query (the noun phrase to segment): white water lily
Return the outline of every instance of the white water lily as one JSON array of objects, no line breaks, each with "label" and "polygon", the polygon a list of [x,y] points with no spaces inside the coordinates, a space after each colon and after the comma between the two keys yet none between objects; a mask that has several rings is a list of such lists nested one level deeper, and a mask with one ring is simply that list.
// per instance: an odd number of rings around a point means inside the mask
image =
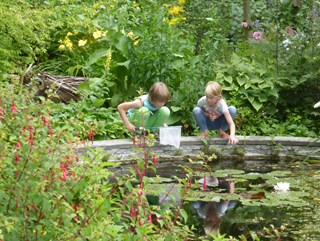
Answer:
[{"label": "white water lily", "polygon": [[290,183],[282,182],[277,183],[274,187],[275,191],[279,191],[286,192],[290,189]]}]

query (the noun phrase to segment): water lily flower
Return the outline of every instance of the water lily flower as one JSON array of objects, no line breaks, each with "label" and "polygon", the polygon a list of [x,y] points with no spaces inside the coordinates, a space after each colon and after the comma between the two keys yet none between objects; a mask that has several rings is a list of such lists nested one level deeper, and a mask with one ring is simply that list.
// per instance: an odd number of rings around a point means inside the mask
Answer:
[{"label": "water lily flower", "polygon": [[253,37],[255,40],[259,40],[262,39],[262,32],[257,31],[253,33]]},{"label": "water lily flower", "polygon": [[241,23],[241,26],[245,28],[246,28],[250,25],[248,23],[244,21],[244,22]]},{"label": "water lily flower", "polygon": [[280,182],[275,185],[274,186],[275,191],[286,192],[290,189],[290,183],[282,182]]}]

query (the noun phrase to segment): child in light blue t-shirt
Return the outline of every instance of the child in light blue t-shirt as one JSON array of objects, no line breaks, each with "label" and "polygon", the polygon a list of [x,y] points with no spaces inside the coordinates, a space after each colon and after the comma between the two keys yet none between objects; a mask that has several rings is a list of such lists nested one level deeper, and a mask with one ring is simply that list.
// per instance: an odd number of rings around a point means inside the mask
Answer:
[{"label": "child in light blue t-shirt", "polygon": [[170,112],[169,108],[165,106],[166,102],[170,99],[170,94],[167,87],[164,83],[160,82],[155,82],[151,87],[148,94],[140,96],[133,101],[129,102],[124,102],[118,105],[118,110],[119,114],[127,129],[131,132],[135,132],[137,128],[142,127],[147,129],[156,128],[163,126],[165,126],[169,118]]}]

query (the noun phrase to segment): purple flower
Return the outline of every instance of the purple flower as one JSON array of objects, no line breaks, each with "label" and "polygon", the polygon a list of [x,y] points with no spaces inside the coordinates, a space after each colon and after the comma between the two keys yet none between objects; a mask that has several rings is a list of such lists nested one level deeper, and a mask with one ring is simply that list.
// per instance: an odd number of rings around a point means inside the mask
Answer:
[{"label": "purple flower", "polygon": [[248,23],[244,21],[244,22],[241,23],[241,26],[245,28],[246,28],[250,25]]},{"label": "purple flower", "polygon": [[253,38],[256,40],[258,40],[262,39],[262,32],[256,31],[258,32],[254,32],[253,34]]}]

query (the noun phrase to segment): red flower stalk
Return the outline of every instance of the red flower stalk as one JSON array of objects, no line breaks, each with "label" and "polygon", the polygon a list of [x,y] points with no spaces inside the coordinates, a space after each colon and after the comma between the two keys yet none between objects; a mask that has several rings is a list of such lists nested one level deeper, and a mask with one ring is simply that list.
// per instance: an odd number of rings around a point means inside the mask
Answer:
[{"label": "red flower stalk", "polygon": [[47,120],[44,116],[41,116],[42,121],[44,122],[44,126],[50,126],[50,122],[48,118]]},{"label": "red flower stalk", "polygon": [[155,167],[157,163],[157,158],[155,154],[153,157],[153,163]]},{"label": "red flower stalk", "polygon": [[16,149],[20,149],[21,148],[21,144],[19,139],[16,146]]},{"label": "red flower stalk", "polygon": [[204,177],[203,184],[203,188],[206,192],[207,186],[207,184],[206,177]]},{"label": "red flower stalk", "polygon": [[15,161],[17,164],[20,160],[20,159],[19,155],[16,155],[15,157]]},{"label": "red flower stalk", "polygon": [[0,107],[0,117],[5,117],[5,115],[4,111],[2,107]]},{"label": "red flower stalk", "polygon": [[29,134],[29,144],[32,145],[34,144],[34,139],[32,131],[32,130],[30,127]]},{"label": "red flower stalk", "polygon": [[11,111],[12,113],[17,112],[17,109],[13,101],[12,100]]},{"label": "red flower stalk", "polygon": [[141,180],[142,179],[142,175],[139,169],[135,164],[134,167],[134,168],[136,172],[140,179]]},{"label": "red flower stalk", "polygon": [[135,209],[132,205],[130,208],[130,213],[131,217],[135,217],[136,215]]},{"label": "red flower stalk", "polygon": [[153,223],[152,218],[151,212],[150,214],[149,212],[148,219],[150,223]]}]

